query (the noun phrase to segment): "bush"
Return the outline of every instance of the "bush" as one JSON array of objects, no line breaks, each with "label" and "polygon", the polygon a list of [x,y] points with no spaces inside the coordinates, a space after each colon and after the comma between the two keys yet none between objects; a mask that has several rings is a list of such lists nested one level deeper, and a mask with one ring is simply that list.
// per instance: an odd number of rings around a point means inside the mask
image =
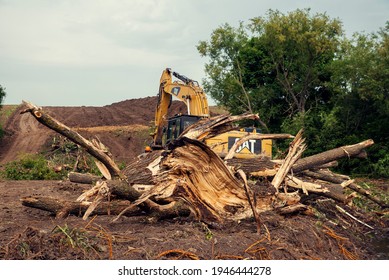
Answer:
[{"label": "bush", "polygon": [[378,162],[373,165],[374,170],[376,175],[380,177],[382,177],[389,178],[389,154],[386,154],[385,156],[378,160]]},{"label": "bush", "polygon": [[57,173],[52,169],[48,165],[47,160],[41,155],[37,155],[28,154],[21,156],[20,160],[13,161],[6,164],[2,175],[5,179],[14,180],[58,180],[64,177],[64,173]]}]

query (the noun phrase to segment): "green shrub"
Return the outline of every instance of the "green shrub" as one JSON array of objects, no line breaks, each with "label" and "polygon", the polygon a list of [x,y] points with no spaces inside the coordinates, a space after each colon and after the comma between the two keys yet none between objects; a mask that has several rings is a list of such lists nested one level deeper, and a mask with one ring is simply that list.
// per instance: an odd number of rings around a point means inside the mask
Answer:
[{"label": "green shrub", "polygon": [[376,175],[379,177],[384,177],[389,178],[389,154],[386,154],[385,156],[378,160],[378,162],[373,165],[374,170]]},{"label": "green shrub", "polygon": [[60,172],[56,173],[53,169],[49,167],[47,162],[45,158],[41,155],[24,154],[26,155],[21,156],[20,159],[7,163],[4,168],[2,172],[2,176],[6,179],[13,180],[58,180],[63,178],[64,174]]}]

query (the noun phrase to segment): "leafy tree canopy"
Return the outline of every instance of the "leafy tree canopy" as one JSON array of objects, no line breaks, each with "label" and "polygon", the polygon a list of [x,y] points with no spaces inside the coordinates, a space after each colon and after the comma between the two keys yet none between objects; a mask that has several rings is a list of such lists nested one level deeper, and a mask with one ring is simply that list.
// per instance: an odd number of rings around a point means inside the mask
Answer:
[{"label": "leafy tree canopy", "polygon": [[379,174],[389,177],[389,171],[385,173],[381,170],[389,170],[389,100],[389,22],[376,33],[366,35],[357,33],[350,39],[345,37],[340,20],[332,19],[323,13],[312,14],[309,9],[301,9],[285,14],[270,9],[265,16],[251,19],[248,24],[240,23],[238,27],[233,27],[226,23],[213,31],[208,41],[200,41],[197,47],[199,54],[209,59],[205,66],[206,79],[203,83],[205,89],[219,105],[223,105],[235,115],[248,111],[259,114],[262,121],[272,133],[281,132],[296,133],[299,129],[304,128],[309,148],[307,154],[315,153],[343,145],[351,144],[371,138],[376,142],[367,163],[354,166],[352,162],[348,163],[349,171],[367,174]]},{"label": "leafy tree canopy", "polygon": [[5,88],[3,88],[0,84],[0,108],[1,108],[3,101],[6,95]]},{"label": "leafy tree canopy", "polygon": [[334,57],[343,33],[339,20],[333,20],[324,14],[311,15],[310,9],[295,11],[285,15],[278,11],[270,10],[265,17],[253,18],[247,26],[242,23],[236,29],[226,24],[214,30],[209,41],[201,41],[197,47],[201,55],[209,57],[209,62],[205,67],[207,78],[204,84],[206,91],[220,104],[232,110],[232,113],[240,113],[244,111],[252,111],[260,113],[261,118],[273,128],[280,127],[281,118],[291,117],[299,113],[304,113],[311,108],[328,102],[330,93],[326,90],[325,83],[329,78],[327,67]]}]

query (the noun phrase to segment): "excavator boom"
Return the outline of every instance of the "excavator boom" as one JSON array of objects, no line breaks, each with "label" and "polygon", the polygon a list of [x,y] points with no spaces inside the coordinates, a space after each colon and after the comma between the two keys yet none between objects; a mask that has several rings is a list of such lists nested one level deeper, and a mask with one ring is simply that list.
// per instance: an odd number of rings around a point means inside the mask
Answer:
[{"label": "excavator boom", "polygon": [[[185,103],[188,111],[187,114],[204,118],[209,117],[209,110],[207,98],[203,90],[196,81],[190,79],[176,72],[172,72],[170,68],[166,68],[161,75],[158,97],[158,101],[155,116],[155,131],[153,135],[154,140],[153,147],[161,147],[162,145],[163,127],[164,123],[167,119],[168,109],[171,103],[173,96]],[[179,79],[181,81],[172,81],[172,75]]]}]

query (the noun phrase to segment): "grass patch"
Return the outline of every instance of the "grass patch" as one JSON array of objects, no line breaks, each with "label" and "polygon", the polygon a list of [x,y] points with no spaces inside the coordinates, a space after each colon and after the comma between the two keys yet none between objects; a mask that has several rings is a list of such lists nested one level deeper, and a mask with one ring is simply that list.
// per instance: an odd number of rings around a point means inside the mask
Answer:
[{"label": "grass patch", "polygon": [[7,121],[10,116],[14,113],[19,106],[20,105],[3,105],[0,109],[0,127],[3,127]]},{"label": "grass patch", "polygon": [[[382,201],[387,205],[389,205],[389,179],[377,179],[357,178],[355,180],[357,184],[370,193],[375,197],[376,197]],[[382,209],[378,205],[369,199],[364,196],[351,191],[348,192],[353,194],[355,196],[352,201],[354,206],[358,207],[366,212],[375,211],[379,211]]]},{"label": "grass patch", "polygon": [[50,168],[46,160],[42,155],[24,154],[17,160],[9,162],[5,164],[4,169],[1,173],[1,177],[11,180],[56,180],[64,178],[64,174],[55,172],[54,170]]}]

